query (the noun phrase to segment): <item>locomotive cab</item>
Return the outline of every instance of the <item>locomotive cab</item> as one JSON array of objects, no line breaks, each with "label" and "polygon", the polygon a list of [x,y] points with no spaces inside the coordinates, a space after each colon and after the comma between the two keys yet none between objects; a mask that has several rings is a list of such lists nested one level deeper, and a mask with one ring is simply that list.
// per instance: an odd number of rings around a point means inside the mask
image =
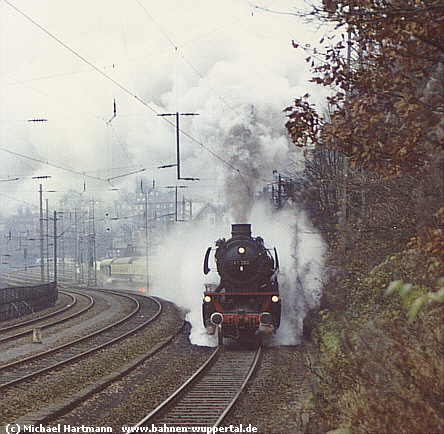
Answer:
[{"label": "locomotive cab", "polygon": [[[210,334],[214,334],[218,329],[220,341],[223,336],[236,339],[251,339],[259,334],[274,334],[280,323],[281,307],[278,287],[277,276],[279,265],[276,249],[270,250],[265,247],[262,237],[251,237],[251,224],[234,224],[232,228],[232,236],[229,240],[221,239],[216,242],[215,260],[220,280],[219,285],[207,285],[203,302],[203,318],[204,324]],[[212,250],[211,246],[205,254],[204,265],[204,273],[209,274],[209,258]]]}]

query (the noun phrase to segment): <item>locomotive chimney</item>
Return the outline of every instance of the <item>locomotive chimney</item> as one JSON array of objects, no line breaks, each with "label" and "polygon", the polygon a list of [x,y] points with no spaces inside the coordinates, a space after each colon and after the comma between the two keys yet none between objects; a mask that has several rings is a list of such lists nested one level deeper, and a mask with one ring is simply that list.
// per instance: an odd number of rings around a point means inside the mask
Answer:
[{"label": "locomotive chimney", "polygon": [[232,224],[232,237],[241,235],[251,237],[251,224]]}]

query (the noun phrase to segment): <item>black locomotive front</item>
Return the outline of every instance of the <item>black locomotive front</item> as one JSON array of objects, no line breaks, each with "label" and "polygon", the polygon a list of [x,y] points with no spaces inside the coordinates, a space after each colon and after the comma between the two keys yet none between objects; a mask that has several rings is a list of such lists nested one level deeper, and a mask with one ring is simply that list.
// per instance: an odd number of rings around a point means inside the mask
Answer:
[{"label": "black locomotive front", "polygon": [[[232,236],[229,240],[221,239],[216,242],[216,251],[214,257],[220,279],[219,285],[207,285],[207,289],[204,293],[203,310],[203,318],[204,324],[210,334],[214,334],[218,329],[220,342],[224,336],[236,339],[250,339],[259,334],[273,334],[279,326],[281,307],[278,288],[277,275],[279,267],[276,249],[270,250],[265,247],[262,237],[251,237],[251,224],[233,224],[232,229]],[[204,264],[204,273],[208,274],[210,270],[208,263],[212,248],[210,247],[206,252]]]}]

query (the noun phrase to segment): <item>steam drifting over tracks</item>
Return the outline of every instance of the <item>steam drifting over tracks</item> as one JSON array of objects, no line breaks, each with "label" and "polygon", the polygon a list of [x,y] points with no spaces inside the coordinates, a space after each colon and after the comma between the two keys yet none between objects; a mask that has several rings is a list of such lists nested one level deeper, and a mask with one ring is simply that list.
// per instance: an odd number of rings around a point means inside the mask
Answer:
[{"label": "steam drifting over tracks", "polygon": [[137,424],[133,428],[144,426],[160,425],[188,427],[199,426],[216,427],[221,423],[246,386],[258,363],[261,352],[261,347],[254,351],[232,351],[219,346],[212,354],[205,364],[177,390],[161,404]]},{"label": "steam drifting over tracks", "polygon": [[108,293],[131,300],[133,304],[132,312],[124,317],[101,329],[81,338],[44,352],[16,362],[10,363],[1,367],[0,390],[54,369],[75,360],[79,359],[116,342],[134,333],[155,319],[160,313],[162,309],[160,302],[153,298],[144,296],[123,294],[115,291],[105,291]]}]

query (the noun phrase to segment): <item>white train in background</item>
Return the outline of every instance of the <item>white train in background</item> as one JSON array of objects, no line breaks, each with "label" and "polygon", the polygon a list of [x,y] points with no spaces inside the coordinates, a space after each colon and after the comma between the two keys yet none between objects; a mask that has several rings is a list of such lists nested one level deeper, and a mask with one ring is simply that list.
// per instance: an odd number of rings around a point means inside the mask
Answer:
[{"label": "white train in background", "polygon": [[142,256],[138,257],[126,257],[107,259],[103,260],[98,263],[98,269],[100,278],[106,283],[121,282],[141,283],[145,283],[147,278],[147,264],[146,257]]}]

